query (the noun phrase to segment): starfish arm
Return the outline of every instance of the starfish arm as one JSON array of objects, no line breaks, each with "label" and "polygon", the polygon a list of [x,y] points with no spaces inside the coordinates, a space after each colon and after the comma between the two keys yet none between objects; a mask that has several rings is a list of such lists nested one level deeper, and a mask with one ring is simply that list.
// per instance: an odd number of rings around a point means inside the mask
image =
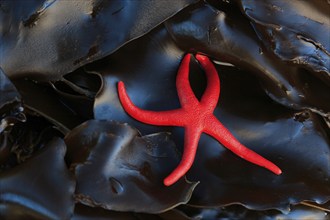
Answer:
[{"label": "starfish arm", "polygon": [[201,135],[201,129],[186,127],[185,131],[184,142],[184,149],[182,158],[179,164],[171,174],[164,179],[164,185],[169,186],[173,184],[179,180],[182,176],[184,176],[191,167],[193,163],[197,149],[199,140]]},{"label": "starfish arm", "polygon": [[186,54],[183,59],[180,65],[177,75],[176,82],[176,86],[178,94],[179,99],[182,107],[188,107],[190,106],[198,103],[198,100],[195,95],[191,88],[189,80],[189,74],[190,54]]},{"label": "starfish arm", "polygon": [[134,104],[129,97],[126,91],[124,83],[121,80],[118,84],[118,90],[120,102],[121,102],[124,109],[129,115],[135,119],[147,124],[157,125],[170,126],[183,126],[183,122],[180,120],[181,116],[181,112],[180,109],[165,111],[156,112],[152,111],[146,110],[141,109],[134,105]]},{"label": "starfish arm", "polygon": [[203,131],[211,136],[212,136],[225,146],[226,148],[230,150],[237,155],[246,160],[250,162],[265,168],[269,170],[278,175],[282,173],[281,169],[271,162],[243,145],[232,135],[228,129],[227,129],[213,116],[208,122],[208,127]]},{"label": "starfish arm", "polygon": [[220,93],[220,80],[217,71],[214,66],[212,62],[210,61],[208,57],[198,54],[197,53],[196,58],[199,62],[203,68],[206,74],[207,78],[207,86],[201,100],[202,105],[207,105],[214,110],[218,102],[219,97]]}]

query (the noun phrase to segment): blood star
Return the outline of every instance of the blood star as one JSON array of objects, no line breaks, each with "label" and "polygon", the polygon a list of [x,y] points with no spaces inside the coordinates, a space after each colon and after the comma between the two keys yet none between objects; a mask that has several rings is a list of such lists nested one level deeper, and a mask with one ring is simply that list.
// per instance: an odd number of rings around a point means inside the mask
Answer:
[{"label": "blood star", "polygon": [[218,74],[213,64],[206,56],[200,55],[196,55],[196,59],[198,60],[205,72],[207,77],[207,86],[200,102],[195,96],[191,88],[189,80],[189,72],[190,54],[186,54],[179,68],[176,80],[176,85],[181,108],[173,110],[156,112],[141,109],[134,105],[127,94],[123,81],[118,82],[118,88],[119,98],[125,111],[132,117],[144,123],[159,126],[179,126],[184,127],[185,131],[184,140],[184,152],[180,163],[171,174],[164,179],[164,184],[168,186],[172,185],[190,169],[193,163],[200,137],[203,132],[213,137],[234,153],[244,159],[250,162],[265,168],[278,175],[282,173],[279,167],[243,145],[234,137],[214,115],[213,113],[218,101],[220,93],[220,82]]}]

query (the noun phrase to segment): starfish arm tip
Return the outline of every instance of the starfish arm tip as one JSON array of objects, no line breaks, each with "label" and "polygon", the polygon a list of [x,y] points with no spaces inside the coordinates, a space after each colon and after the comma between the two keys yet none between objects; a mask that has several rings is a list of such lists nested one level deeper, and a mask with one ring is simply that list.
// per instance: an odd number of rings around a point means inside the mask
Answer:
[{"label": "starfish arm tip", "polygon": [[282,170],[280,168],[276,167],[276,168],[273,172],[277,175],[281,175],[282,174]]},{"label": "starfish arm tip", "polygon": [[117,87],[119,94],[124,93],[125,93],[125,85],[123,81],[120,81],[117,83]]},{"label": "starfish arm tip", "polygon": [[209,59],[207,57],[201,54],[196,54],[196,59],[199,60],[199,61]]},{"label": "starfish arm tip", "polygon": [[183,168],[179,165],[172,173],[163,180],[164,185],[166,186],[170,186],[177,182],[180,178],[184,176],[187,171],[183,170]]},{"label": "starfish arm tip", "polygon": [[[282,174],[282,170],[277,166],[273,163],[267,160],[268,159],[263,159],[263,162],[260,163],[256,163],[256,164],[265,168],[277,175],[281,175]],[[255,163],[257,161],[252,162],[252,161],[249,162]]]},{"label": "starfish arm tip", "polygon": [[[263,167],[267,169],[277,175],[281,175],[282,174],[282,170],[276,165],[270,161],[266,160],[268,159],[262,158],[261,161],[263,162],[258,161],[261,163],[257,163],[258,165]],[[255,162],[258,160],[254,161]]]},{"label": "starfish arm tip", "polygon": [[176,181],[173,180],[169,178],[165,178],[163,181],[163,183],[165,186],[169,186],[173,185]]}]

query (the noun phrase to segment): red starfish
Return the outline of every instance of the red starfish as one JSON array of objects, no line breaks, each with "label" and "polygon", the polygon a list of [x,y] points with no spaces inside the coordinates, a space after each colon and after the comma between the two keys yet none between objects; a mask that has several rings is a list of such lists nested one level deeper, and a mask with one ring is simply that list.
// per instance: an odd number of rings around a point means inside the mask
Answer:
[{"label": "red starfish", "polygon": [[140,109],[134,105],[128,96],[123,81],[118,82],[118,91],[120,100],[126,112],[135,119],[148,124],[164,126],[180,126],[185,128],[184,145],[184,150],[181,162],[177,167],[169,176],[164,179],[164,184],[168,186],[173,184],[189,170],[193,163],[200,137],[203,132],[213,137],[234,153],[247,161],[266,168],[278,175],[283,172],[274,164],[253,151],[242,145],[218,120],[213,114],[219,98],[220,92],[220,82],[218,74],[213,64],[206,56],[200,55],[195,56],[205,71],[207,78],[207,87],[200,101],[195,96],[190,86],[189,79],[189,68],[190,56],[188,53],[184,58],[179,68],[176,80],[176,85],[180,103],[182,108],[173,110],[156,112]]}]

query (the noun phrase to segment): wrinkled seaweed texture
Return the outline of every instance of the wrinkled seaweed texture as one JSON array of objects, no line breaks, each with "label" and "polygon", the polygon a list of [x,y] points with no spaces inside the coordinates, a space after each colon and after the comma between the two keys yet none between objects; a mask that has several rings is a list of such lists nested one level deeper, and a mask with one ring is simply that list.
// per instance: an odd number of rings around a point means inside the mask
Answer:
[{"label": "wrinkled seaweed texture", "polygon": [[176,153],[176,149],[168,134],[164,133],[154,134],[149,136],[139,137],[138,131],[124,124],[119,124],[115,122],[103,121],[97,121],[93,120],[85,123],[72,130],[64,139],[68,147],[68,160],[73,166],[77,179],[76,200],[86,205],[93,206],[99,206],[109,210],[122,211],[128,211],[152,213],[159,213],[188,202],[197,183],[188,183],[185,179],[181,179],[174,187],[167,187],[163,185],[162,181],[166,174],[172,170],[180,157],[173,157]]},{"label": "wrinkled seaweed texture", "polygon": [[[15,87],[6,75],[2,69],[0,69],[0,89],[2,96],[1,94],[0,101],[0,109],[4,108],[7,105],[9,105],[13,103],[17,103],[16,104],[21,101],[21,98]],[[2,114],[1,115],[5,112],[5,109],[4,109]]]},{"label": "wrinkled seaweed texture", "polygon": [[47,0],[27,1],[23,0],[13,1],[1,1],[0,12],[1,34],[0,40],[1,44],[0,65],[10,77],[18,77],[24,74],[38,75],[38,79],[44,78],[46,80],[52,79],[57,81],[61,76],[87,63],[105,56],[111,53],[127,42],[146,33],[169,17],[174,15],[184,7],[196,1],[194,0],[178,0],[174,2],[170,0],[133,1],[127,0],[110,0],[69,1]]},{"label": "wrinkled seaweed texture", "polygon": [[[288,81],[292,81],[293,90],[287,90],[288,96],[294,98],[293,104],[299,107],[308,107],[315,111],[319,111],[325,114],[329,117],[329,110],[327,103],[329,103],[330,69],[330,21],[329,16],[330,6],[329,2],[321,0],[313,2],[307,1],[294,1],[272,0],[268,2],[242,0],[239,7],[250,20],[258,37],[266,49],[271,53],[287,63],[290,63],[298,68],[297,72],[287,71],[285,74]],[[321,96],[318,100],[315,96]],[[294,97],[295,92],[298,96]]]},{"label": "wrinkled seaweed texture", "polygon": [[[3,219],[19,218],[50,219],[186,219],[194,218],[211,219],[221,218],[244,219],[289,219],[309,217],[317,219],[328,219],[330,207],[330,63],[329,59],[330,43],[329,2],[325,0],[309,1],[259,0],[198,0],[158,1],[101,0],[81,1],[39,0],[0,1],[0,68],[0,140],[0,214]],[[132,100],[140,108],[156,111],[175,109],[180,107],[175,84],[177,69],[185,53],[202,53],[214,61],[221,81],[221,95],[214,114],[234,135],[240,142],[278,165],[283,171],[283,175],[277,176],[234,155],[207,134],[201,136],[195,162],[185,178],[167,189],[161,181],[180,163],[185,129],[176,127],[159,127],[140,123],[126,114],[118,100],[117,83],[122,79]],[[197,99],[203,94],[206,84],[205,75],[196,60],[191,59],[190,82]]]},{"label": "wrinkled seaweed texture", "polygon": [[[200,7],[190,8],[166,22],[166,26],[178,46],[186,51],[203,52],[218,61],[231,63],[239,68],[252,71],[262,83],[265,90],[272,99],[290,108],[297,109],[309,109],[322,115],[329,121],[330,101],[329,85],[330,79],[330,67],[329,42],[330,30],[329,17],[320,12],[313,14],[326,21],[322,24],[318,24],[323,31],[315,31],[314,24],[318,22],[303,16],[303,12],[295,11],[299,9],[309,7],[308,1],[292,1],[299,5],[295,5],[283,7],[283,11],[279,12],[277,6],[263,1],[250,1],[248,2],[258,9],[250,10],[247,6],[243,11],[247,14],[242,14],[239,10],[232,10],[233,6],[226,10],[205,4]],[[270,24],[265,21],[261,25],[250,17],[256,13],[264,15],[260,18],[273,22]],[[271,38],[262,37],[261,33],[268,33],[268,28],[273,28]],[[314,44],[305,42],[312,36],[316,38]],[[316,60],[314,62],[300,61],[306,59]],[[265,10],[260,7],[257,3],[261,3]],[[323,45],[321,49],[315,45]],[[246,19],[245,15],[252,15]],[[277,4],[282,1],[273,1]],[[295,26],[291,27],[293,21]],[[326,7],[330,7],[328,3]]]},{"label": "wrinkled seaweed texture", "polygon": [[325,210],[311,209],[306,207],[302,205],[298,205],[292,208],[292,210],[287,214],[280,213],[273,210],[266,210],[262,211],[248,210],[240,206],[236,205],[230,205],[232,206],[227,206],[220,209],[211,208],[205,209],[189,207],[182,207],[185,212],[189,212],[193,218],[210,220],[217,219],[237,219],[241,220],[247,219],[270,220],[276,220],[280,219],[287,220],[298,220],[307,218],[312,219],[323,220],[327,220],[329,216]]},{"label": "wrinkled seaweed texture", "polygon": [[9,128],[10,124],[19,119],[20,113],[22,113],[23,109],[21,101],[21,97],[13,83],[12,83],[1,68],[0,69],[0,94],[1,92],[0,101],[0,135],[8,126]]},{"label": "wrinkled seaweed texture", "polygon": [[302,65],[314,71],[315,76],[325,80],[329,86],[330,62],[330,42],[329,38],[330,34],[330,22],[328,13],[330,9],[329,2],[320,0],[315,2],[305,1],[294,1],[274,0],[266,2],[247,0],[242,0],[240,4],[241,9],[250,20],[265,47],[269,49],[277,56],[283,60]]},{"label": "wrinkled seaweed texture", "polygon": [[11,133],[13,127],[16,123],[20,122],[24,122],[26,119],[23,113],[23,107],[21,101],[21,97],[16,88],[13,84],[5,74],[0,67],[0,172],[5,165],[3,164],[8,160],[11,150],[9,142],[9,137]]},{"label": "wrinkled seaweed texture", "polygon": [[20,219],[24,218],[35,219],[67,219],[72,215],[74,206],[73,194],[75,185],[73,179],[68,170],[64,161],[64,156],[66,151],[66,147],[63,140],[59,139],[53,139],[44,150],[26,162],[7,171],[0,174],[0,217],[4,219]]}]

